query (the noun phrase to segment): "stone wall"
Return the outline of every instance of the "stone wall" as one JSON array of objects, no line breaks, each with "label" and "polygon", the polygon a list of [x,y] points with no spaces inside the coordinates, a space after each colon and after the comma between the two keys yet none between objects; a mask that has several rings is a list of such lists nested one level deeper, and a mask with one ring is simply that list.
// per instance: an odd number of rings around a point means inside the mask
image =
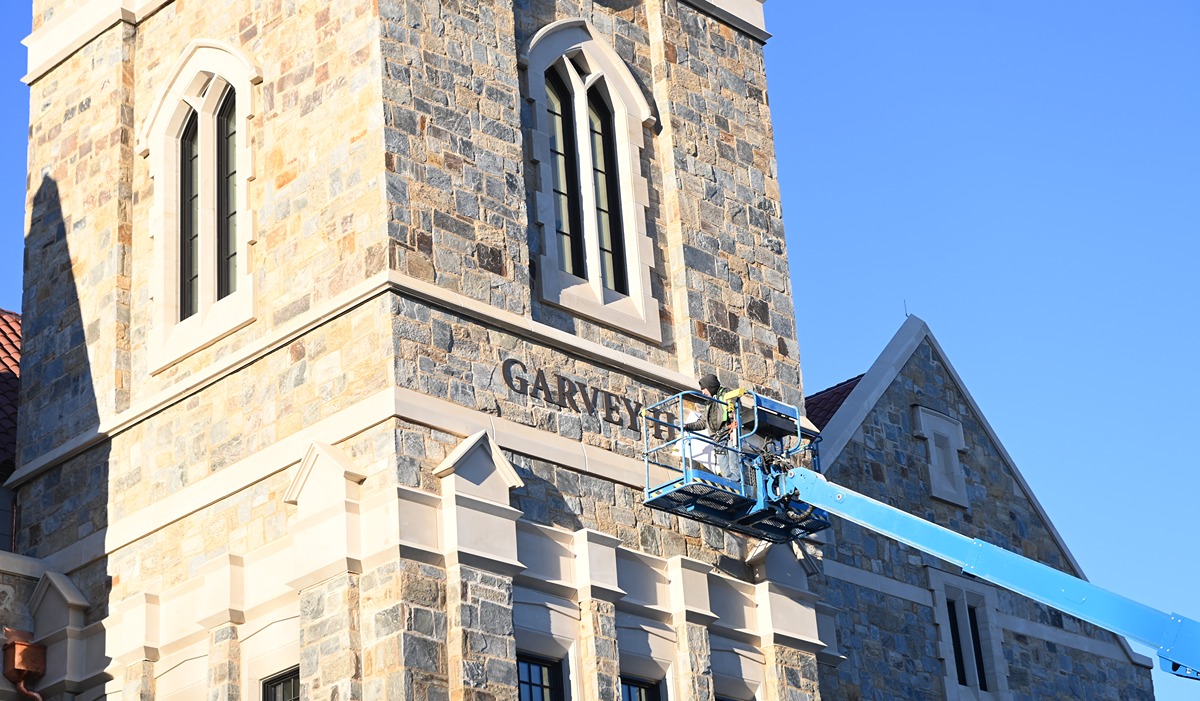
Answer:
[{"label": "stone wall", "polygon": [[681,357],[694,359],[698,367],[735,375],[743,384],[797,406],[803,404],[792,293],[790,288],[771,120],[766,94],[763,46],[679,0],[651,0],[647,3],[650,35],[666,37],[652,52],[653,94],[663,114],[663,205],[667,214],[667,238],[678,243],[669,262],[672,287],[677,290],[676,325],[689,321],[689,333],[681,339]]},{"label": "stone wall", "polygon": [[945,698],[943,681],[944,667],[938,656],[937,635],[932,608],[865,587],[826,577],[822,585],[814,584],[814,590],[820,592],[823,602],[838,609],[837,620],[838,650],[847,658],[837,665],[821,664],[818,676],[823,697],[835,699],[887,699],[897,689],[904,689],[908,698],[934,699]]},{"label": "stone wall", "polygon": [[110,415],[128,402],[129,273],[129,168],[131,164],[133,126],[129,111],[133,31],[126,25],[116,25],[61,64],[61,79],[40,81],[32,85],[29,153],[28,230],[26,240],[24,311],[22,350],[25,359],[19,421],[19,465],[96,426],[101,415]]},{"label": "stone wall", "polygon": [[[435,469],[464,439],[454,428],[363,408],[392,391],[421,393],[469,416],[502,419],[629,459],[642,450],[640,408],[680,390],[690,376],[713,370],[799,404],[800,384],[760,45],[676,0],[636,3],[371,0],[324,3],[175,0],[134,23],[119,22],[32,83],[31,184],[20,465],[38,468],[20,483],[19,550],[65,570],[86,600],[86,637],[112,660],[80,685],[144,699],[178,687],[196,659],[211,698],[244,698],[257,651],[274,626],[296,625],[295,655],[267,672],[297,664],[308,695],[348,699],[485,698],[513,695],[512,575],[400,550],[325,572],[314,582],[287,567],[243,582],[237,578],[294,551],[310,502],[287,500],[307,447],[326,439],[346,458],[346,498],[324,515],[336,526],[367,508],[390,509],[405,488],[440,496]],[[649,234],[654,246],[653,290],[667,333],[658,345],[538,302],[530,262],[541,244],[530,234],[527,112],[517,54],[542,25],[567,17],[587,18],[624,59],[657,111],[658,125],[646,125],[641,174],[650,182]],[[161,368],[154,346],[167,321],[157,291],[172,275],[155,206],[171,196],[151,171],[157,142],[138,143],[184,48],[198,37],[219,42],[247,55],[263,73],[250,100],[248,186],[254,321]],[[527,485],[511,496],[527,522],[572,534],[586,528],[617,538],[624,547],[663,560],[684,557],[732,576],[745,600],[753,600],[744,538],[641,507],[641,488],[585,474],[537,456],[543,447],[531,441],[526,452],[506,452]],[[588,600],[586,688],[607,699],[619,692],[614,602]],[[679,686],[712,696],[705,627],[689,621],[681,653],[691,666]],[[787,678],[768,698],[812,688],[811,653],[771,649],[771,669]],[[69,15],[75,5],[38,3],[36,25]],[[412,292],[415,282],[430,283],[445,295]]]},{"label": "stone wall", "polygon": [[[149,353],[134,353],[135,402],[209,367],[234,350],[274,335],[280,326],[348,290],[385,268],[383,122],[378,25],[373,2],[357,0],[329,5],[318,3],[239,3],[171,2],[141,22],[137,27],[134,120],[141,130],[184,48],[192,40],[202,38],[224,42],[245,52],[261,69],[264,79],[251,91],[255,113],[248,130],[251,162],[238,165],[252,172],[247,198],[253,217],[252,231],[240,232],[256,240],[245,263],[253,273],[256,322],[155,375]],[[159,321],[153,276],[162,274],[152,204],[165,194],[151,176],[149,157],[133,163],[133,347],[145,349]]]},{"label": "stone wall", "polygon": [[[1026,495],[941,358],[927,340],[921,343],[837,459],[826,466],[830,480],[970,537],[976,537],[1074,575],[1070,560],[1034,504]],[[942,698],[944,667],[954,661],[939,659],[933,608],[829,576],[814,589],[830,604],[841,609],[837,616],[840,648],[847,659],[836,667],[822,665],[821,681],[824,692],[863,698],[886,697],[895,687],[923,690],[933,698]],[[1058,656],[1044,654],[1046,642],[1005,631],[1004,654],[1009,663],[1009,691],[1034,698],[1068,697],[1103,698],[1116,678],[1121,698],[1152,698],[1149,670],[1135,665],[1119,649],[1112,634],[1016,594],[997,588],[998,615],[1027,620],[1108,645],[1118,660],[1057,644]],[[934,558],[841,519],[835,519],[830,545],[824,549],[826,558],[919,590],[931,591],[930,569],[939,569],[958,574],[958,570]],[[914,436],[913,406],[920,406],[948,416],[962,424],[965,445],[959,456],[966,478],[969,509],[932,498],[926,440]],[[1037,672],[1023,667],[1030,661],[1048,664],[1051,668]],[[1068,694],[1063,692],[1063,676],[1074,678]]]}]

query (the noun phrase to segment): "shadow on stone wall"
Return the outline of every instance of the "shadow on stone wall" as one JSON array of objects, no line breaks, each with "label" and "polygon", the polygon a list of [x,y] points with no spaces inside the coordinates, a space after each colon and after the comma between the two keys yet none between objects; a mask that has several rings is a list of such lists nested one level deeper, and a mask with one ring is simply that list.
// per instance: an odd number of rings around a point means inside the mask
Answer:
[{"label": "shadow on stone wall", "polygon": [[[89,324],[93,337],[101,332],[101,318],[84,318],[79,299],[87,298],[89,312],[100,314],[106,288],[114,284],[103,267],[104,255],[87,237],[101,236],[89,226],[87,212],[63,212],[58,183],[45,175],[33,198],[30,225],[25,244],[21,388],[17,449],[17,470],[42,461],[73,442],[81,447],[48,460],[41,473],[21,484],[17,491],[16,553],[42,559],[76,544],[107,528],[110,442],[98,433],[99,413],[88,351]],[[93,547],[84,547],[82,563],[66,574],[86,600],[85,626],[108,616],[111,585],[102,539]],[[98,681],[51,665],[38,687],[44,693],[76,693]],[[60,643],[82,645],[82,639],[72,641],[68,623],[67,638]],[[84,252],[72,261],[72,247]],[[104,645],[103,636],[87,643]]]},{"label": "shadow on stone wall", "polygon": [[[543,525],[558,527],[573,532],[579,530],[585,526],[574,510],[579,503],[578,475],[547,462],[516,454],[508,454],[510,461],[525,485],[510,492],[512,506],[522,511],[526,520]],[[565,495],[555,482],[555,478],[567,480],[574,485],[571,495]]]}]

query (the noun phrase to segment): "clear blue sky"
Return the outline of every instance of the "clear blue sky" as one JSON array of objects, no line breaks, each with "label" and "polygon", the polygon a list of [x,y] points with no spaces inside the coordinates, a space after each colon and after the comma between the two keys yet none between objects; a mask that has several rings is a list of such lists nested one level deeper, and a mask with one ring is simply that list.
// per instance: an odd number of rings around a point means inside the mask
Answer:
[{"label": "clear blue sky", "polygon": [[[812,392],[865,371],[903,321],[905,305],[929,325],[1092,581],[1161,609],[1199,618],[1196,501],[1200,494],[1200,466],[1191,445],[1199,418],[1200,375],[1195,361],[1198,324],[1196,267],[1200,252],[1200,7],[1192,2],[915,0],[769,0],[768,68],[806,383]],[[19,309],[28,91],[21,83],[29,12],[16,1],[0,11],[0,159],[0,308]],[[1160,700],[1196,699],[1200,685],[1155,674]]]},{"label": "clear blue sky", "polygon": [[[768,72],[806,388],[811,393],[865,371],[910,311],[926,321],[1092,582],[1159,608],[1200,619],[1200,565],[1197,560],[1200,463],[1191,443],[1200,434],[1197,267],[1200,257],[1200,4],[1185,1],[977,0],[768,0]],[[1200,684],[1156,674],[1159,699],[1200,699]]]}]

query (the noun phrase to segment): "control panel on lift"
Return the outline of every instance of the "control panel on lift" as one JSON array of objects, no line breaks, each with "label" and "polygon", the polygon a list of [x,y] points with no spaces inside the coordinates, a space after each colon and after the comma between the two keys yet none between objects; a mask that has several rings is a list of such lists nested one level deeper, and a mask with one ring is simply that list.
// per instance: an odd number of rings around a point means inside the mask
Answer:
[{"label": "control panel on lift", "polygon": [[[795,466],[819,471],[818,434],[794,407],[746,390],[735,390],[714,398],[697,392],[682,392],[647,408],[643,413],[646,475],[645,505],[770,542],[789,542],[830,527],[827,513],[788,496],[781,486],[780,477]],[[684,426],[705,416],[713,405],[725,410],[730,422],[715,436],[708,429],[689,430]]]}]

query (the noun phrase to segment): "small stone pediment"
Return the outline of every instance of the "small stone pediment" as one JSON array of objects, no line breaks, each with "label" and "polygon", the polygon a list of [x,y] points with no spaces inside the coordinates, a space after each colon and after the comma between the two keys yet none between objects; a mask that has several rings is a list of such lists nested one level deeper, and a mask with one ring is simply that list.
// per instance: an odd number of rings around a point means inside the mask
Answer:
[{"label": "small stone pediment", "polygon": [[[315,502],[325,502],[334,497],[338,501],[357,496],[352,488],[362,483],[366,478],[341,450],[333,446],[322,443],[314,442],[309,448],[284,497],[285,502],[292,505],[301,505],[301,496],[311,494],[316,495]],[[306,498],[302,509],[308,510],[309,503]]]},{"label": "small stone pediment", "polygon": [[442,479],[453,478],[454,492],[502,504],[508,504],[510,490],[524,485],[514,468],[486,432],[480,431],[462,441],[433,472],[435,476]]},{"label": "small stone pediment", "polygon": [[30,603],[30,611],[36,623],[35,638],[40,639],[63,628],[81,628],[83,624],[83,612],[90,604],[80,591],[68,577],[60,573],[48,572],[40,580],[33,593]]}]

